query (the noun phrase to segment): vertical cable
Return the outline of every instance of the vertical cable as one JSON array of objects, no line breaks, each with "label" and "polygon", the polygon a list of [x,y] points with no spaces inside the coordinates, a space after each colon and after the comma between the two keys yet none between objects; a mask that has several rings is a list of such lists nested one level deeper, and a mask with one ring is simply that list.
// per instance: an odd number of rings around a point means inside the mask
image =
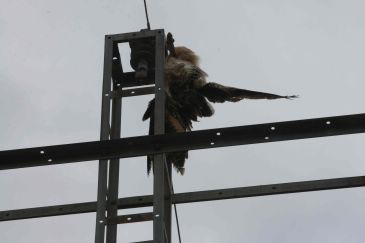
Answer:
[{"label": "vertical cable", "polygon": [[149,19],[148,14],[146,0],[144,0],[144,4],[145,12],[147,23],[147,29],[150,30],[151,30]]},{"label": "vertical cable", "polygon": [[[177,208],[176,204],[174,202],[174,209],[176,221],[177,227],[177,231],[178,233],[179,243],[183,242],[181,240],[181,235],[179,222]],[[168,173],[167,172],[167,177],[171,193],[171,196],[174,195],[174,189],[172,179]],[[165,159],[165,163],[166,171],[168,171],[168,168],[166,160]]]}]

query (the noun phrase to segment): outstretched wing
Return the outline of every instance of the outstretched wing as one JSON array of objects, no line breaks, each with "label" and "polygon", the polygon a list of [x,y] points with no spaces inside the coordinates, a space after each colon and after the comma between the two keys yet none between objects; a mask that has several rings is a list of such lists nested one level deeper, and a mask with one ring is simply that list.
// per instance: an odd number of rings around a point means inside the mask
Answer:
[{"label": "outstretched wing", "polygon": [[214,102],[222,103],[227,101],[231,102],[235,102],[239,101],[243,99],[278,99],[283,98],[287,99],[296,98],[298,97],[296,95],[288,96],[284,96],[268,93],[254,91],[225,86],[219,84],[217,83],[211,82],[206,84],[199,89],[199,92],[206,97],[209,101]]}]

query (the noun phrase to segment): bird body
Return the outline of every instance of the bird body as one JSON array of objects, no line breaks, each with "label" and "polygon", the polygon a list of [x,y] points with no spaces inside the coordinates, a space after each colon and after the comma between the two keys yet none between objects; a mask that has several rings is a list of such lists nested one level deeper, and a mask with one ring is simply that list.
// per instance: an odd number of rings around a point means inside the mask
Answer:
[{"label": "bird body", "polygon": [[[226,101],[235,102],[245,99],[275,99],[284,98],[288,99],[297,97],[295,96],[283,96],[267,93],[247,90],[224,86],[217,83],[207,82],[207,75],[199,66],[199,57],[192,51],[185,47],[176,47],[174,55],[170,54],[167,58],[165,66],[165,91],[166,95],[165,106],[165,133],[173,133],[190,131],[192,128],[192,121],[198,121],[198,117],[209,117],[214,114],[214,110],[209,102],[217,102],[221,103]],[[185,170],[184,165],[188,155],[187,151],[166,153],[166,161],[173,164],[179,173],[184,174]],[[154,99],[151,100],[142,120],[150,119],[149,135],[154,135]],[[153,156],[148,156],[147,161],[147,170],[149,174],[152,167],[153,160]]]}]

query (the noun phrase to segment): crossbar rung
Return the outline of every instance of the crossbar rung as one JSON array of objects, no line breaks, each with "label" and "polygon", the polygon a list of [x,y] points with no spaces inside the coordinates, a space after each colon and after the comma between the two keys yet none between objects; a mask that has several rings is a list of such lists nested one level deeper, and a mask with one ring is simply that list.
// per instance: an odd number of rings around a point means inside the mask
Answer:
[{"label": "crossbar rung", "polygon": [[110,97],[113,98],[117,98],[135,96],[146,95],[150,94],[154,94],[155,90],[155,86],[148,86],[146,87],[133,88],[125,89],[121,89],[116,91],[112,91]]},{"label": "crossbar rung", "polygon": [[149,221],[153,220],[153,213],[149,212],[150,213],[131,214],[127,215],[122,215],[115,217],[109,218],[106,220],[106,224],[110,225],[113,224],[118,224],[133,223],[140,222]]},{"label": "crossbar rung", "polygon": [[153,240],[149,240],[151,241],[146,241],[132,242],[133,243],[153,243]]}]

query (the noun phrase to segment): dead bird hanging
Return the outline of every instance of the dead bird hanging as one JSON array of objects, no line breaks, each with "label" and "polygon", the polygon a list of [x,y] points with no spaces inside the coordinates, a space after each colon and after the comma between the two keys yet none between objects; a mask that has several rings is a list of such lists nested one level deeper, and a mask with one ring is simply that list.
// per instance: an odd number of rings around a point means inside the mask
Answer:
[{"label": "dead bird hanging", "polygon": [[[169,54],[167,57],[165,68],[165,91],[166,95],[165,130],[166,133],[173,133],[190,131],[192,128],[192,122],[197,121],[199,117],[211,117],[214,113],[214,109],[209,102],[216,102],[220,103],[228,101],[235,102],[245,99],[289,99],[298,97],[294,95],[285,96],[230,87],[212,82],[207,82],[207,75],[199,66],[199,57],[191,50],[185,47],[174,47],[172,35],[168,33],[166,43]],[[167,163],[172,163],[179,173],[184,174],[185,170],[184,166],[185,161],[188,157],[188,151],[166,153],[166,159]],[[150,119],[149,135],[154,135],[154,99],[151,100],[143,117],[143,121]],[[153,156],[148,156],[147,161],[147,172],[150,173],[153,161]]]}]

